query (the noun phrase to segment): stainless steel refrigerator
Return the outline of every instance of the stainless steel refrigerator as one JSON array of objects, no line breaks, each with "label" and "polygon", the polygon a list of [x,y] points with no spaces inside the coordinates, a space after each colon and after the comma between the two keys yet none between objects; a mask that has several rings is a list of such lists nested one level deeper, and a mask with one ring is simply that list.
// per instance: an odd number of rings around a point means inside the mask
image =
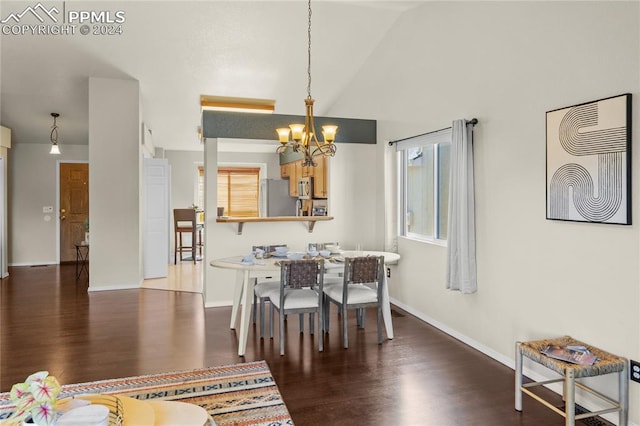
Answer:
[{"label": "stainless steel refrigerator", "polygon": [[297,198],[291,197],[289,193],[289,181],[281,179],[265,179],[261,181],[261,216],[273,217],[276,216],[295,216],[297,207]]}]

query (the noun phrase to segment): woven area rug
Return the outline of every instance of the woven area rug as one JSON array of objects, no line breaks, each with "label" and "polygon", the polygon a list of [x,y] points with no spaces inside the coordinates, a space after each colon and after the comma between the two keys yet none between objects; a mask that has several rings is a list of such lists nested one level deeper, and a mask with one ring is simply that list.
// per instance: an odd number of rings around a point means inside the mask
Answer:
[{"label": "woven area rug", "polygon": [[[130,377],[77,384],[63,385],[60,398],[83,394],[116,394],[142,400],[155,399],[193,403],[204,408],[219,426],[230,425],[244,426],[249,425],[266,425],[271,426],[294,425],[265,360],[249,363],[207,368],[188,371]],[[10,415],[13,409],[8,393],[0,393],[0,420],[5,419]]]}]

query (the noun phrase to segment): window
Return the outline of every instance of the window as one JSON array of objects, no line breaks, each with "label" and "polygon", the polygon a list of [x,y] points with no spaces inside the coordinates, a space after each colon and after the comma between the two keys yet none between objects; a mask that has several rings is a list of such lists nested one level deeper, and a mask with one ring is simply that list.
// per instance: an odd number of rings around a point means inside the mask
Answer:
[{"label": "window", "polygon": [[447,229],[450,157],[451,139],[451,128],[415,137],[396,142],[396,146],[399,156],[400,233],[404,236],[420,240],[444,242],[447,238]]},{"label": "window", "polygon": [[218,197],[218,203],[217,207],[224,207],[224,211],[226,216],[247,217],[255,217],[259,216],[259,193],[260,171],[260,167],[218,167],[217,183]]}]

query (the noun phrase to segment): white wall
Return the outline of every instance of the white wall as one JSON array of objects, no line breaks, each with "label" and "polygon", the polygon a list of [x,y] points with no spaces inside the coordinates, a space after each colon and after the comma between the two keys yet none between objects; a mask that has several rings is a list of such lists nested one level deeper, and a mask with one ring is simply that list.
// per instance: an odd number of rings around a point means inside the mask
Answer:
[{"label": "white wall", "polygon": [[[439,325],[512,366],[515,341],[569,335],[623,356],[640,360],[640,319],[639,232],[637,212],[631,226],[563,222],[545,220],[545,111],[629,92],[633,94],[633,127],[637,130],[640,93],[640,2],[430,2],[401,17],[330,112],[335,117],[356,110],[362,117],[379,118],[378,171],[383,170],[382,155],[387,141],[449,126],[453,119],[478,117],[479,123],[475,131],[478,293],[467,296],[445,290],[445,248],[400,239],[398,246],[402,257],[390,291],[397,302],[412,312]],[[638,171],[639,151],[633,148],[633,212],[639,211]],[[594,380],[594,386],[613,396],[617,395],[615,374]],[[631,382],[631,422],[639,424],[640,388]],[[375,227],[382,230],[384,200],[378,197]],[[638,146],[638,132],[634,131],[632,145]],[[376,187],[382,195],[383,181],[378,179]],[[579,397],[579,401],[588,406],[593,402]]]},{"label": "white wall", "polygon": [[200,151],[183,151],[165,150],[165,158],[168,160],[171,167],[171,209],[178,208],[186,208],[191,207],[196,200],[195,195],[195,189],[197,174],[197,164],[204,165],[204,152]]},{"label": "white wall", "polygon": [[[339,144],[337,156],[330,159],[329,176],[330,211],[335,220],[316,223],[313,233],[308,233],[305,222],[285,222],[245,223],[242,235],[237,235],[237,224],[215,223],[215,215],[206,215],[206,240],[205,244],[206,266],[213,259],[249,253],[253,245],[285,243],[295,250],[304,250],[309,242],[325,242],[338,241],[344,248],[353,248],[358,241],[366,248],[373,247],[379,231],[376,231],[373,211],[375,207],[376,189],[365,182],[376,174],[373,167],[355,168],[354,164],[374,164],[376,160],[376,145]],[[205,270],[205,306],[222,306],[231,304],[235,280],[235,272],[207,266]],[[218,160],[217,143],[216,139],[207,139],[205,146],[205,162],[207,171],[214,170]],[[206,173],[207,188],[206,211],[215,211],[216,203],[216,173]]]},{"label": "white wall", "polygon": [[100,78],[89,79],[89,149],[91,248],[90,277],[89,291],[139,287],[142,281],[141,240],[141,162],[142,158],[140,140],[141,131],[139,87],[138,81]]},{"label": "white wall", "polygon": [[279,156],[275,152],[275,147],[271,153],[261,153],[257,152],[253,153],[247,152],[219,152],[218,159],[219,163],[243,163],[266,164],[266,175],[262,178],[269,179],[280,179],[280,171]]},{"label": "white wall", "polygon": [[[58,163],[68,161],[86,161],[88,157],[88,145],[61,145],[61,155],[49,155],[50,144],[14,144],[9,152],[10,160],[8,165],[9,195],[8,213],[9,241],[9,264],[13,266],[48,264],[58,263],[59,244],[57,237],[59,203],[57,199],[56,184],[58,176]],[[54,206],[54,214],[43,213],[43,206]]]}]

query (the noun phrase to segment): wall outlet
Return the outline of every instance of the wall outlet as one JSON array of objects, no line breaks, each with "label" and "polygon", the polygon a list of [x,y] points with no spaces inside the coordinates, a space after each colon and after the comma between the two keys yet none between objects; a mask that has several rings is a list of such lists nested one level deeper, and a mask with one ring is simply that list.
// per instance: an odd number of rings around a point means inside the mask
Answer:
[{"label": "wall outlet", "polygon": [[390,278],[391,276],[391,269],[389,268],[387,268],[386,275],[387,273],[387,278]]},{"label": "wall outlet", "polygon": [[630,360],[630,379],[633,381],[640,383],[640,362],[632,360]]}]

